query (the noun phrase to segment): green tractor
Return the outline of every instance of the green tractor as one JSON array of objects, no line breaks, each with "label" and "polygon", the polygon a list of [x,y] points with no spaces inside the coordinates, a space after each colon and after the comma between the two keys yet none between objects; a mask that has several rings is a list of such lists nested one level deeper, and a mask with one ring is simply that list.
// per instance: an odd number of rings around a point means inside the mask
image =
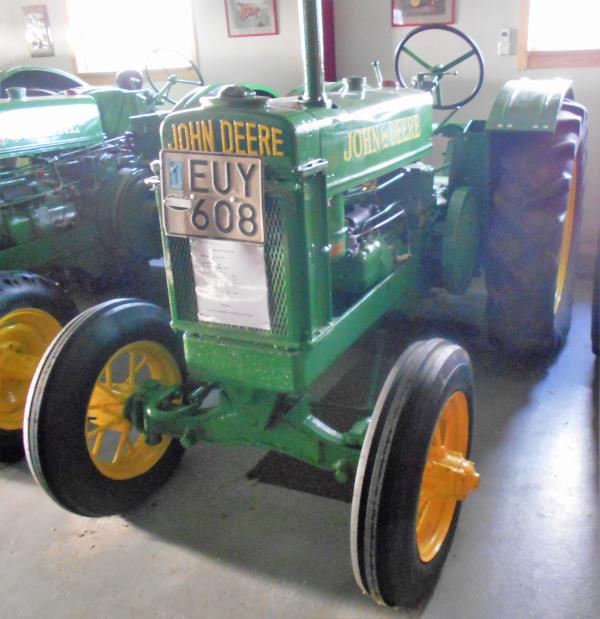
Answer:
[{"label": "green tractor", "polygon": [[152,190],[145,184],[151,173],[148,165],[160,152],[159,127],[167,112],[157,109],[164,102],[175,104],[169,93],[179,81],[197,87],[204,95],[216,91],[220,85],[205,85],[196,64],[188,60],[196,78],[192,82],[169,74],[160,89],[145,70],[151,89],[142,89],[143,77],[138,71],[125,71],[117,75],[116,87],[94,87],[63,71],[31,67],[20,67],[0,72],[0,461],[16,461],[23,456],[21,430],[25,400],[29,384],[41,355],[62,326],[77,313],[69,289],[73,283],[105,287],[120,281],[138,279],[150,260],[162,256],[158,217]]},{"label": "green tractor", "polygon": [[[433,124],[433,110],[446,108],[439,83],[464,60],[474,57],[483,72],[480,50],[465,35],[445,26],[469,45],[466,53],[445,64],[431,65],[414,52],[411,41],[424,30],[412,32],[397,52],[417,57],[424,70],[410,89],[382,79],[376,88],[355,77],[326,88],[322,72],[322,30],[319,0],[300,0],[304,30],[305,88],[303,95],[269,99],[237,84],[224,88],[215,96],[192,96],[161,122],[161,161],[154,166],[171,313],[138,299],[113,300],[87,310],[63,328],[40,363],[30,390],[25,422],[26,455],[36,480],[57,503],[76,514],[99,516],[124,512],[137,505],[170,476],[186,449],[198,443],[248,444],[280,452],[330,472],[340,483],[354,478],[350,539],[353,571],[360,589],[382,605],[411,607],[431,593],[449,551],[462,502],[480,483],[470,455],[473,424],[473,378],[469,356],[460,346],[439,338],[414,343],[399,356],[369,413],[348,428],[333,428],[317,417],[309,388],[354,342],[390,310],[405,312],[434,286],[462,294],[481,267],[486,271],[490,338],[509,353],[525,358],[555,352],[568,331],[586,141],[586,110],[573,101],[570,85],[562,80],[509,82],[500,93],[488,121]],[[447,160],[439,169],[422,162],[431,153],[435,134],[449,139]]]},{"label": "green tractor", "polygon": [[[171,87],[153,93],[141,89],[141,77],[128,72],[118,77],[118,87],[93,87],[66,72],[35,67],[20,67],[0,72],[0,461],[15,461],[23,456],[21,431],[26,392],[40,357],[62,326],[77,313],[69,290],[56,282],[111,283],[127,274],[134,277],[149,260],[162,254],[152,193],[144,183],[149,174],[148,163],[159,152],[158,125],[165,114],[156,110]],[[128,222],[136,220],[135,234]]]}]

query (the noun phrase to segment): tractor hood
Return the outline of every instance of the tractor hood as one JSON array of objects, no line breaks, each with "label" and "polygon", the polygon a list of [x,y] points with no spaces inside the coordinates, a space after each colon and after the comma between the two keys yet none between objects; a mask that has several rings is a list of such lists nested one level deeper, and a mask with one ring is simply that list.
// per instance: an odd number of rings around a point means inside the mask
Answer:
[{"label": "tractor hood", "polygon": [[33,156],[68,148],[70,149],[90,146],[102,142],[104,138],[98,107],[92,97],[84,96],[60,96],[28,98],[24,96],[24,88],[10,88],[8,99],[0,99],[0,159],[19,156]]},{"label": "tractor hood", "polygon": [[163,150],[209,152],[236,155],[262,156],[267,165],[305,170],[305,165],[320,161],[327,169],[327,190],[338,192],[355,186],[364,179],[380,175],[422,159],[432,146],[432,99],[430,94],[418,90],[368,87],[363,79],[349,78],[341,91],[329,93],[331,107],[308,107],[299,97],[269,98],[259,96],[244,86],[227,86],[215,97],[201,98],[199,106],[170,114],[163,123],[161,133]]}]

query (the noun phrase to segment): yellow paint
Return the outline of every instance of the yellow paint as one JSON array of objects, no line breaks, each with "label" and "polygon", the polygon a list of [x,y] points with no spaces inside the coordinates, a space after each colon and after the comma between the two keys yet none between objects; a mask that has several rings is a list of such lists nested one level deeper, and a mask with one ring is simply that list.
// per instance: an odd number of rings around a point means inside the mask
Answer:
[{"label": "yellow paint", "polygon": [[148,341],[136,341],[119,349],[110,359],[99,374],[88,405],[85,428],[87,449],[93,463],[100,473],[113,480],[128,480],[144,474],[154,467],[163,456],[172,440],[166,436],[156,445],[147,445],[144,435],[137,432],[123,414],[127,399],[134,393],[140,384],[150,379],[158,381],[166,385],[176,385],[181,383],[181,377],[178,365],[169,351],[159,343]]},{"label": "yellow paint", "polygon": [[258,141],[257,124],[252,122],[246,123],[247,145],[247,151],[249,155],[258,155],[259,153],[257,149]]},{"label": "yellow paint", "polygon": [[271,156],[270,135],[269,127],[259,124],[258,129],[259,151],[261,156]]},{"label": "yellow paint", "polygon": [[247,151],[245,147],[245,135],[243,131],[245,126],[245,123],[241,121],[234,121],[233,124],[234,129],[235,149],[235,153],[241,153],[245,152],[247,155]]},{"label": "yellow paint", "polygon": [[234,151],[233,124],[227,120],[221,120],[220,124],[221,142],[222,152],[226,154],[232,154]]},{"label": "yellow paint", "polygon": [[[284,157],[285,142],[282,129],[259,123],[234,120],[220,119],[216,129],[214,120],[201,120],[177,123],[171,124],[171,140],[167,145],[167,150],[174,150],[211,153],[221,152],[227,155],[249,155],[265,157]],[[215,141],[215,132],[219,133],[221,144],[221,151],[217,149]]]},{"label": "yellow paint", "polygon": [[8,431],[22,429],[24,408],[29,386],[40,359],[48,346],[61,329],[60,323],[50,314],[38,309],[27,308],[13,311],[0,318],[0,429]]},{"label": "yellow paint", "polygon": [[458,391],[452,394],[443,407],[430,444],[421,484],[416,522],[416,531],[417,545],[420,558],[423,562],[430,562],[435,558],[442,546],[450,529],[458,501],[462,501],[479,486],[480,479],[473,463],[466,458],[469,442],[469,424],[468,403],[465,393]]},{"label": "yellow paint", "polygon": [[284,132],[280,129],[272,126],[271,130],[271,134],[273,149],[272,147],[273,156],[278,157],[283,157],[284,154],[280,147],[284,146],[284,142],[282,138]]},{"label": "yellow paint", "polygon": [[166,147],[170,150],[199,151],[208,150],[214,151],[215,146],[214,129],[214,124],[211,119],[210,121],[199,121],[184,123],[173,124],[171,127],[171,134],[172,140]]},{"label": "yellow paint", "polygon": [[387,149],[392,148],[421,137],[420,116],[414,115],[377,125],[352,130],[347,133],[343,159],[348,162],[375,154]]},{"label": "yellow paint", "polygon": [[[285,146],[284,133],[282,129],[260,123],[237,120],[232,121],[225,119],[220,119],[216,128],[214,120],[174,123],[170,126],[171,140],[167,145],[167,150],[195,152],[219,152],[226,154],[281,157],[285,156],[284,148]],[[221,146],[220,152],[216,146],[215,133],[219,133]]]},{"label": "yellow paint", "polygon": [[555,294],[554,311],[555,315],[559,311],[564,292],[568,274],[575,221],[578,193],[579,162],[576,162],[568,198],[567,211],[564,223],[564,229],[559,257],[559,264]]},{"label": "yellow paint", "polygon": [[215,147],[214,124],[212,120],[207,121],[200,121],[202,133],[203,143],[203,150],[206,152],[215,152]]}]

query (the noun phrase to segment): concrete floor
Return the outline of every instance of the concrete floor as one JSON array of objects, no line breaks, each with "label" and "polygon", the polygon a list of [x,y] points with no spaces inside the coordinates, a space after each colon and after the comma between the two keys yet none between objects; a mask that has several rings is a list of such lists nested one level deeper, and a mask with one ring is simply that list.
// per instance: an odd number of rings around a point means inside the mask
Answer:
[{"label": "concrete floor", "polygon": [[[344,503],[246,480],[245,474],[264,454],[250,448],[197,447],[188,453],[174,479],[139,509],[123,518],[87,519],[71,515],[54,504],[32,481],[25,463],[0,467],[0,617],[101,618],[159,617],[166,618],[359,619],[408,616],[400,612],[379,608],[361,595],[353,582],[349,553],[349,506]],[[472,355],[476,373],[477,405],[473,455],[482,478],[481,488],[466,502],[448,561],[431,601],[410,616],[449,618],[600,618],[600,560],[598,496],[598,423],[594,359],[589,346],[589,280],[578,285],[573,328],[566,348],[550,367],[538,371],[506,368],[475,329],[441,328],[463,342]],[[335,373],[345,379],[364,372],[372,346],[366,337],[338,363]],[[481,319],[482,296],[473,292],[465,302],[441,304],[454,321]],[[388,320],[386,338],[388,362],[405,343]],[[416,325],[422,334],[441,332],[435,321]],[[331,374],[317,388],[326,393],[334,380]],[[439,300],[429,304],[439,314]]]}]

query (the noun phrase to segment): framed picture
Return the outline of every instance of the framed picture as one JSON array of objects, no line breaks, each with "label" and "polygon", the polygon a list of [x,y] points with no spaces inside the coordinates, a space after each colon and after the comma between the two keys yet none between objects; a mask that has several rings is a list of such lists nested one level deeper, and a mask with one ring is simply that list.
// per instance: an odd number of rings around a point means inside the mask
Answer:
[{"label": "framed picture", "polygon": [[46,5],[30,5],[22,7],[24,15],[25,27],[25,35],[30,52],[30,57],[35,57],[54,56],[54,47],[50,28],[48,18]]},{"label": "framed picture", "polygon": [[455,22],[456,18],[456,0],[392,0],[392,25],[395,27],[412,26],[416,26],[428,24],[450,24]]},{"label": "framed picture", "polygon": [[273,35],[278,34],[279,30],[275,0],[225,0],[228,30],[230,37],[256,36]]}]

